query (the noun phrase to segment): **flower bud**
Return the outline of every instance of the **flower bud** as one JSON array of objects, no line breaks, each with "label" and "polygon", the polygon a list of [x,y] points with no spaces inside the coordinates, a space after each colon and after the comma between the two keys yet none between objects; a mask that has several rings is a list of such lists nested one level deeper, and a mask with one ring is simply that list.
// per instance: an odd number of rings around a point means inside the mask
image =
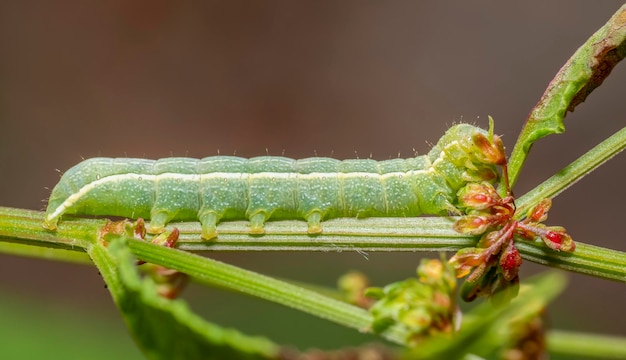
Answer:
[{"label": "flower bud", "polygon": [[566,233],[564,228],[560,227],[548,227],[547,230],[541,236],[542,239],[547,246],[554,250],[560,251],[571,252],[575,251],[575,244],[570,236]]},{"label": "flower bud", "polygon": [[493,206],[499,202],[500,198],[495,189],[490,183],[470,183],[458,191],[457,196],[458,197],[460,206],[477,210],[483,210]]},{"label": "flower bud", "polygon": [[528,220],[534,222],[544,222],[547,218],[547,213],[552,205],[551,199],[546,198],[542,200],[534,207],[528,212],[527,217]]},{"label": "flower bud", "polygon": [[479,150],[477,157],[483,162],[492,164],[497,165],[506,165],[506,157],[503,144],[499,136],[495,135],[493,137],[493,142],[488,139],[485,135],[479,133],[474,135],[472,139],[475,145]]},{"label": "flower bud", "polygon": [[467,275],[471,270],[473,268],[484,262],[484,253],[485,249],[475,248],[465,248],[458,251],[455,255],[450,258],[449,263],[455,271],[457,278],[463,277]]},{"label": "flower bud", "polygon": [[506,281],[510,281],[514,279],[518,275],[519,269],[522,263],[522,258],[515,246],[514,247],[513,241],[509,241],[504,251],[502,251],[499,261],[500,270],[503,276]]},{"label": "flower bud", "polygon": [[474,235],[479,235],[485,232],[492,224],[491,217],[487,216],[473,215],[467,215],[456,221],[453,226],[454,230],[458,232],[463,234]]}]

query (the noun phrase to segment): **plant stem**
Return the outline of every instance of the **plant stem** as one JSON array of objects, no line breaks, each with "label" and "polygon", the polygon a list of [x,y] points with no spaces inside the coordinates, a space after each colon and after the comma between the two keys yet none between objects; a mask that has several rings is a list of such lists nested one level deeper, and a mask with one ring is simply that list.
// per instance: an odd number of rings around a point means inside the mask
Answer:
[{"label": "plant stem", "polygon": [[573,253],[561,252],[556,252],[549,249],[541,244],[541,240],[533,242],[519,241],[515,243],[523,259],[555,268],[571,271],[611,280],[626,282],[626,253],[618,251],[587,244],[576,242],[576,249]]},{"label": "plant stem", "polygon": [[42,227],[44,212],[38,211],[0,207],[0,239],[5,242],[22,243],[32,245],[36,245],[54,248],[80,251],[85,252],[87,247],[93,240],[97,238],[100,230],[107,221],[103,219],[77,219],[64,221],[56,231],[47,230]]},{"label": "plant stem", "polygon": [[[338,219],[324,222],[324,235],[311,236],[306,233],[306,223],[297,221],[280,221],[267,223],[265,236],[255,236],[247,234],[247,222],[224,222],[218,226],[219,235],[217,240],[205,241],[200,239],[201,224],[192,222],[169,224],[181,228],[180,250],[257,251],[456,251],[462,248],[475,246],[476,238],[453,232],[451,225],[456,218],[372,218],[363,220],[351,219]],[[84,252],[88,244],[96,239],[106,220],[83,219],[77,218],[62,220],[56,232],[42,229],[43,213],[35,211],[0,207],[0,241],[73,250]],[[575,253],[553,252],[540,242],[518,241],[517,245],[524,259],[550,266],[612,280],[626,281],[626,253],[585,244],[578,242]],[[29,256],[38,256],[34,250]]]},{"label": "plant stem", "polygon": [[549,331],[547,338],[547,344],[551,354],[555,354],[569,356],[598,358],[617,359],[626,359],[626,339],[622,337],[617,337],[602,335],[579,333],[560,331]]},{"label": "plant stem", "polygon": [[298,251],[455,251],[464,247],[473,246],[475,239],[455,232],[451,227],[457,217],[421,217],[417,218],[377,218],[359,219],[345,218],[328,220],[323,223],[323,234],[312,236],[306,233],[306,223],[299,221],[273,221],[265,224],[265,236],[248,236],[248,221],[223,222],[218,227],[218,239],[209,241],[199,238],[200,224],[191,222],[170,224],[180,229],[179,249],[198,251],[225,251],[241,250],[274,251],[279,250]]},{"label": "plant stem", "polygon": [[553,198],[572,185],[593,170],[619,153],[626,148],[626,126],[594,147],[582,156],[536,187],[516,200],[517,210],[517,217],[524,216],[529,209],[541,200],[545,198]]},{"label": "plant stem", "polygon": [[[202,283],[220,287],[250,295],[287,306],[361,331],[367,331],[373,317],[366,310],[301,287],[260,274],[187,252],[163,247],[146,242],[133,239],[127,239],[129,248],[139,259],[185,273]],[[397,329],[393,329],[383,334],[384,337],[393,342],[403,345],[406,335]]]},{"label": "plant stem", "polygon": [[51,260],[88,265],[92,265],[93,263],[87,254],[83,252],[40,246],[0,241],[0,253],[8,254],[12,255]]}]

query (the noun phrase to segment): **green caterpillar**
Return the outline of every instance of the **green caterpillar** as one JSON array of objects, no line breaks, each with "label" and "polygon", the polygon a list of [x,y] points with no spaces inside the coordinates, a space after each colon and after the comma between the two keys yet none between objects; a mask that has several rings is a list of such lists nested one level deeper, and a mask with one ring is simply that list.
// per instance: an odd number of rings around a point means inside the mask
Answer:
[{"label": "green caterpillar", "polygon": [[308,233],[315,234],[322,233],[321,220],[342,217],[405,217],[426,214],[441,215],[452,212],[458,214],[456,193],[468,183],[486,181],[494,183],[498,180],[497,162],[491,155],[501,142],[497,136],[490,135],[484,130],[468,124],[459,124],[450,128],[428,154],[412,158],[377,161],[366,159],[340,160],[316,157],[295,160],[290,158],[265,156],[247,159],[231,156],[215,156],[202,159],[170,158],[155,160],[120,158],[94,158],[86,160],[68,170],[53,190],[48,203],[44,225],[47,229],[55,229],[62,214],[95,215],[107,215],[151,219],[150,233],[161,232],[169,221],[200,221],[204,240],[217,236],[216,226],[219,221],[249,219],[251,233],[263,234],[265,222],[271,219],[305,219],[308,223]]}]

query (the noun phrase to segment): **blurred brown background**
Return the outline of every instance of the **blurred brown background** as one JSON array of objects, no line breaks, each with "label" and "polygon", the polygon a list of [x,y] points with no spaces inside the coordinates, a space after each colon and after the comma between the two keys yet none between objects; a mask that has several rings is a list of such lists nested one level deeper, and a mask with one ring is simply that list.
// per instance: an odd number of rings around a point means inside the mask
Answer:
[{"label": "blurred brown background", "polygon": [[[260,2],[232,1],[115,1],[91,3],[76,0],[57,2],[38,1],[0,2],[0,206],[40,209],[59,176],[55,169],[66,170],[84,157],[103,156],[156,157],[179,156],[203,157],[217,154],[311,156],[385,158],[423,153],[455,122],[464,121],[487,127],[487,114],[496,118],[496,129],[510,149],[527,115],[551,79],[571,54],[616,11],[621,1],[535,1],[503,4],[495,1],[470,2],[282,1]],[[626,66],[621,63],[599,89],[566,118],[567,134],[544,139],[534,147],[515,190],[519,196],[624,126]],[[102,318],[108,317],[124,339],[123,326],[94,268],[0,256],[0,297],[28,299],[42,307],[94,307]],[[219,324],[236,326],[249,333],[263,333],[282,343],[328,347],[369,340],[311,317],[223,292],[192,287],[189,292],[193,306]],[[577,241],[625,250],[623,230],[624,214],[623,182],[626,159],[622,154],[557,198],[548,223],[565,225]],[[369,262],[357,253],[334,254],[214,254],[210,256],[266,273],[329,285],[346,269],[364,269],[379,285],[412,275],[419,258],[414,254],[369,254]],[[624,284],[570,274],[570,285],[552,309],[552,324],[556,327],[625,335],[623,306],[626,296]],[[527,274],[545,269],[528,263]]]}]

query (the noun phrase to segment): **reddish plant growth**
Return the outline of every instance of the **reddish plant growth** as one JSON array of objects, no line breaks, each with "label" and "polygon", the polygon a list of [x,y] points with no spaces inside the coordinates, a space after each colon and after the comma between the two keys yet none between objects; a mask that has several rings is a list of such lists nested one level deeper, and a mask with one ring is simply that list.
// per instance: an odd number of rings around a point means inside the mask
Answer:
[{"label": "reddish plant growth", "polygon": [[541,223],[547,219],[547,213],[551,205],[551,199],[544,199],[531,209],[523,220],[515,220],[516,207],[508,181],[506,158],[503,145],[499,137],[494,134],[491,140],[481,136],[475,136],[474,142],[481,153],[494,163],[502,167],[502,179],[508,195],[502,198],[490,183],[471,183],[459,191],[458,195],[460,207],[465,208],[467,214],[454,224],[455,230],[464,234],[483,235],[475,247],[461,249],[450,260],[458,277],[468,276],[461,290],[461,295],[465,300],[470,301],[481,295],[489,296],[506,289],[511,298],[516,295],[519,281],[518,273],[522,260],[514,242],[516,235],[531,242],[538,237],[552,250],[572,252],[575,248],[575,244],[562,226],[549,227]]}]

